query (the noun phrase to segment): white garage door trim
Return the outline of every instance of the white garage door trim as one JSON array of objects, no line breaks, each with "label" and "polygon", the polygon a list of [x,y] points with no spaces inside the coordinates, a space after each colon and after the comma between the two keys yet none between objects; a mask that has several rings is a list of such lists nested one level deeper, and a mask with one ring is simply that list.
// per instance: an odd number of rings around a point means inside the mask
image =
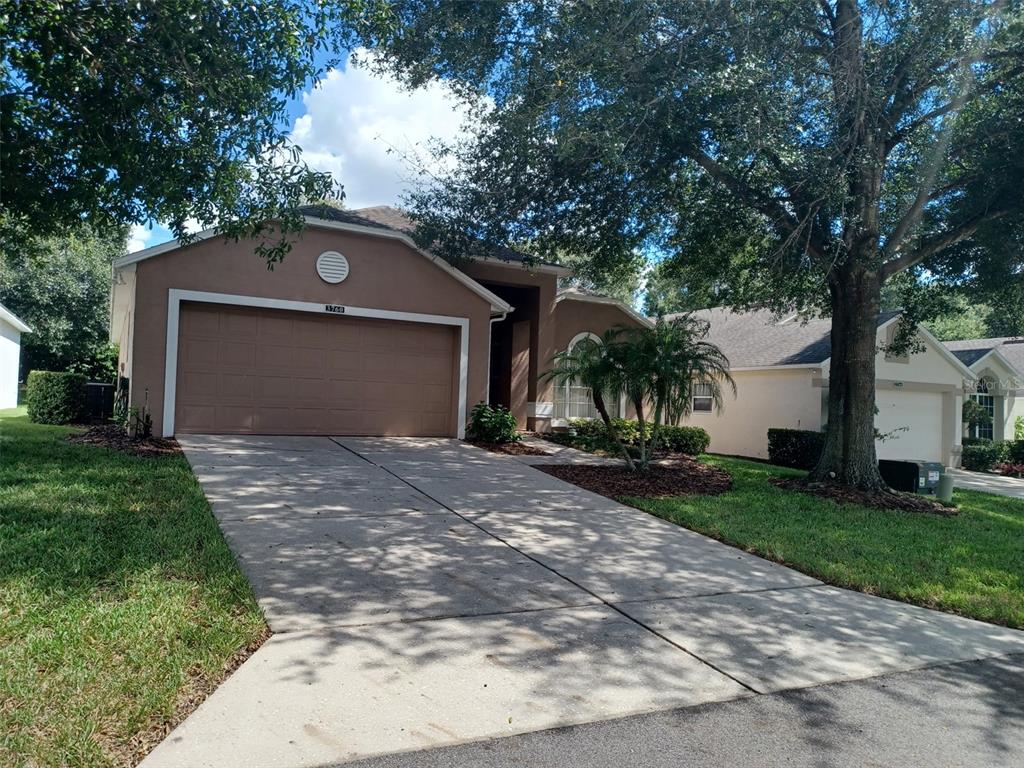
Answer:
[{"label": "white garage door trim", "polygon": [[457,421],[457,437],[462,440],[465,436],[468,376],[469,342],[469,318],[358,307],[347,305],[328,304],[180,289],[168,289],[168,304],[163,413],[163,434],[168,437],[174,434],[180,310],[181,302],[186,301],[287,310],[324,314],[342,314],[348,316],[450,326],[460,328],[459,395]]}]

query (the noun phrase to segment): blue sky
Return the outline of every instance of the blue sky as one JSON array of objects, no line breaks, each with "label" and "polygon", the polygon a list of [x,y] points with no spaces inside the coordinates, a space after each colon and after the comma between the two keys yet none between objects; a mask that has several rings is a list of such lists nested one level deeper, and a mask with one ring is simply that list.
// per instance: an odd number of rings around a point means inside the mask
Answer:
[{"label": "blue sky", "polygon": [[[302,148],[305,160],[316,169],[331,172],[344,187],[347,207],[358,208],[373,205],[398,203],[402,193],[417,178],[417,168],[435,169],[426,147],[432,139],[451,140],[461,133],[466,114],[464,109],[441,84],[434,84],[410,94],[392,80],[377,78],[364,68],[344,66],[329,73],[316,89],[309,89],[288,104],[288,129],[294,142]],[[168,229],[158,225],[151,227],[141,225],[132,229],[128,251],[136,251],[172,239]]]}]

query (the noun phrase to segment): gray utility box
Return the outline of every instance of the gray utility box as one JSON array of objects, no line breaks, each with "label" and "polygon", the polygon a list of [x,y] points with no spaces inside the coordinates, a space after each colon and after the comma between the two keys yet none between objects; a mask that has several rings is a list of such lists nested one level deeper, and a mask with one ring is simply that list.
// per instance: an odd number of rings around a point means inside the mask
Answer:
[{"label": "gray utility box", "polygon": [[890,487],[899,491],[935,495],[944,469],[943,465],[937,462],[908,460],[880,460],[878,464],[881,476]]}]

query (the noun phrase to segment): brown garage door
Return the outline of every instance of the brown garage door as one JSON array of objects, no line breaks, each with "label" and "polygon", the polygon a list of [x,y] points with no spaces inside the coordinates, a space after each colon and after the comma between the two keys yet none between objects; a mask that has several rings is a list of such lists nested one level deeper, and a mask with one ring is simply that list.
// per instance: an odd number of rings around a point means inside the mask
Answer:
[{"label": "brown garage door", "polygon": [[457,331],[454,327],[256,308],[184,303],[180,315],[175,421],[177,432],[220,433],[440,436],[455,434],[455,356]]}]

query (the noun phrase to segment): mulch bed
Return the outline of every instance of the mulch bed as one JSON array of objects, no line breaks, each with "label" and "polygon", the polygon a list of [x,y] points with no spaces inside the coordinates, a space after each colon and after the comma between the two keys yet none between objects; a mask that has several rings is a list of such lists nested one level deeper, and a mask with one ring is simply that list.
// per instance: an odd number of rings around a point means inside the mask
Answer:
[{"label": "mulch bed", "polygon": [[94,445],[133,454],[144,457],[152,457],[180,453],[181,449],[176,440],[153,437],[144,438],[140,437],[130,438],[122,427],[112,424],[89,426],[84,432],[70,435],[67,439],[70,443]]},{"label": "mulch bed", "polygon": [[537,447],[520,442],[500,443],[493,443],[466,441],[473,446],[495,453],[510,455],[520,455],[543,456],[551,455],[549,452]]},{"label": "mulch bed", "polygon": [[800,492],[830,499],[841,504],[855,504],[876,509],[931,514],[949,517],[958,515],[958,509],[928,497],[892,491],[877,491],[873,492],[850,489],[819,483],[811,483],[802,478],[769,478],[772,484],[782,489]]},{"label": "mulch bed", "polygon": [[690,457],[678,455],[667,461],[651,465],[646,472],[631,471],[624,465],[559,465],[541,466],[535,467],[562,480],[612,499],[628,497],[656,498],[689,495],[715,495],[728,491],[732,485],[731,476],[723,470],[706,465]]}]

